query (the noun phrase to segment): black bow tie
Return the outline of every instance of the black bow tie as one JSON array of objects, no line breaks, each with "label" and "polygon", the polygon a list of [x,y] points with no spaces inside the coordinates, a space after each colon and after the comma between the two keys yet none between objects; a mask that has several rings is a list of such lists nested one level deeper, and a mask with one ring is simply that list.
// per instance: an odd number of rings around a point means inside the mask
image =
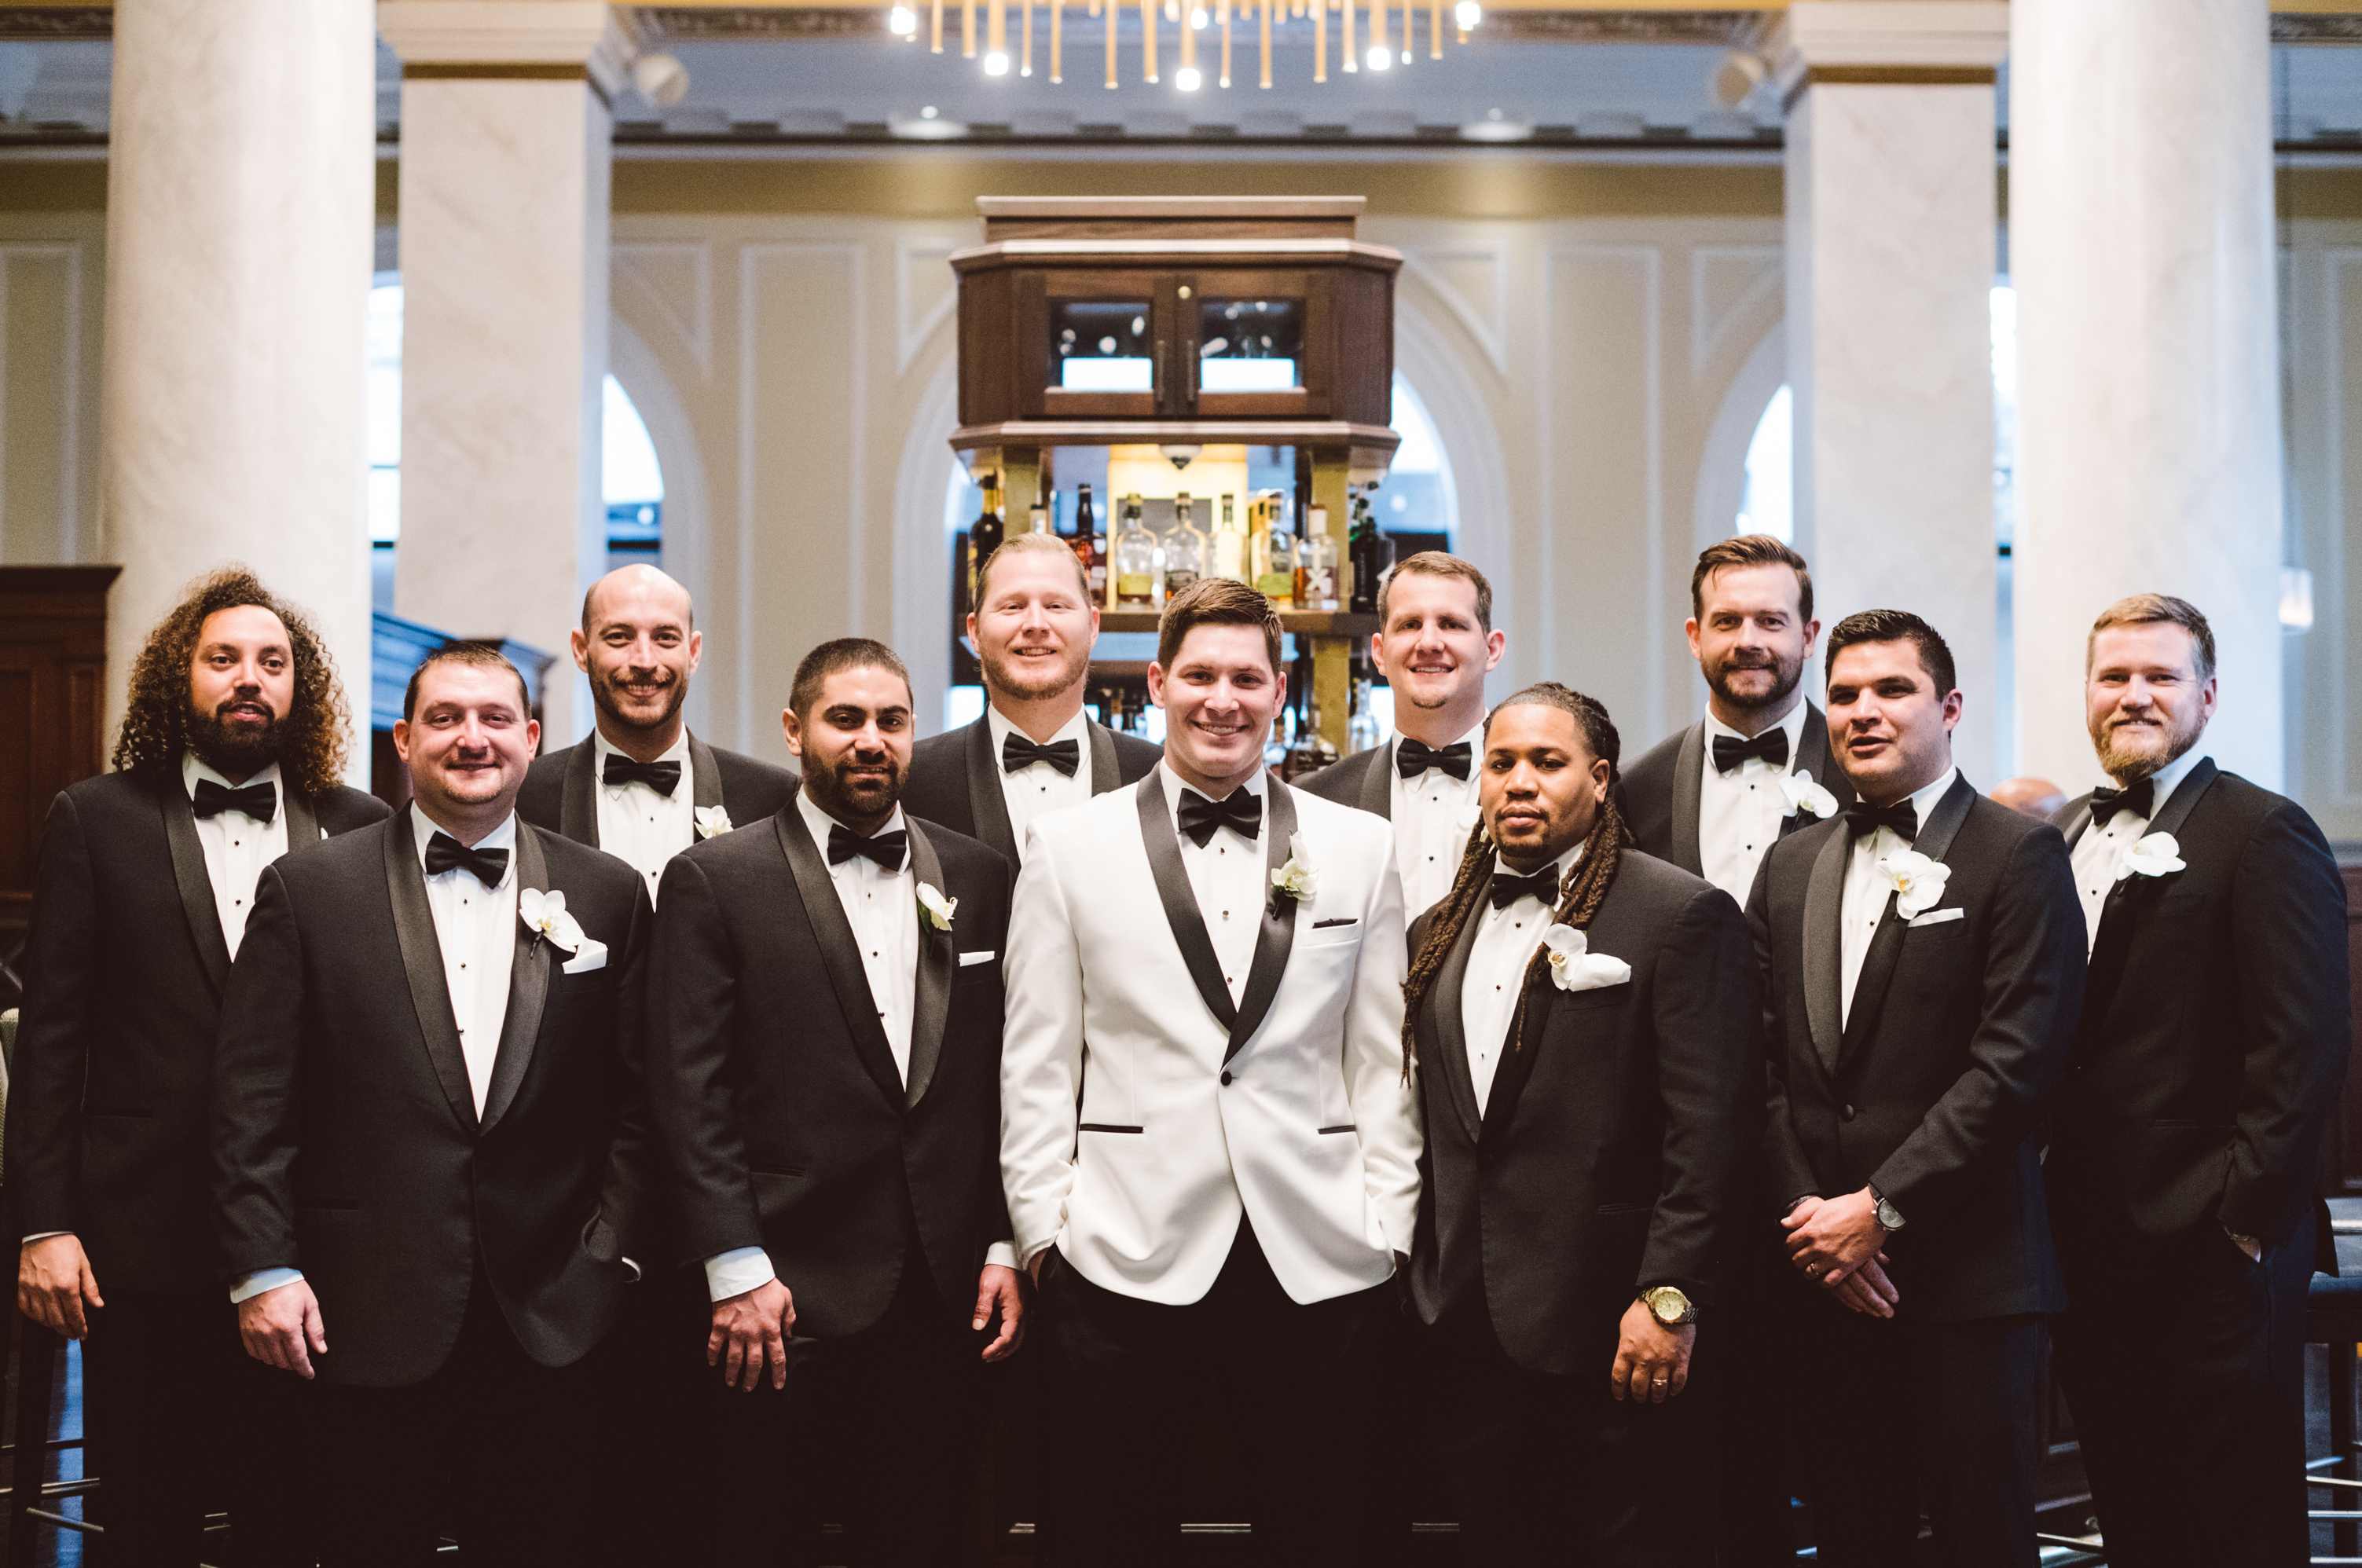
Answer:
[{"label": "black bow tie", "polygon": [[503,848],[465,847],[446,833],[436,832],[425,850],[424,865],[429,878],[461,868],[473,874],[485,889],[496,888],[505,873],[509,852]]},{"label": "black bow tie", "polygon": [[1531,876],[1519,877],[1496,870],[1490,888],[1490,900],[1495,911],[1505,909],[1521,898],[1531,897],[1548,908],[1555,905],[1559,895],[1560,880],[1556,867],[1551,867]]},{"label": "black bow tie", "polygon": [[1718,773],[1727,774],[1741,767],[1750,756],[1776,768],[1787,763],[1790,753],[1789,740],[1785,729],[1775,727],[1749,740],[1726,734],[1713,736],[1712,750],[1714,764]]},{"label": "black bow tie", "polygon": [[1917,816],[1910,800],[1906,799],[1881,809],[1860,801],[1847,808],[1845,814],[1849,837],[1857,838],[1873,833],[1883,826],[1906,842],[1915,842],[1919,827]]},{"label": "black bow tie", "polygon": [[603,784],[611,787],[640,783],[668,798],[675,792],[681,775],[681,765],[678,760],[641,763],[623,755],[610,754],[605,757],[602,778]]},{"label": "black bow tie", "polygon": [[268,781],[233,789],[202,778],[195,782],[193,807],[196,819],[207,820],[226,811],[237,811],[265,825],[275,819],[278,806],[277,790],[272,783]]},{"label": "black bow tie", "polygon": [[1012,731],[1004,739],[1001,758],[1004,772],[1015,772],[1036,762],[1045,762],[1065,778],[1074,778],[1079,766],[1079,744],[1072,738],[1046,743],[1037,743],[1022,734]]},{"label": "black bow tie", "polygon": [[1472,766],[1472,746],[1464,741],[1440,748],[1432,748],[1416,739],[1402,737],[1397,741],[1395,761],[1400,778],[1410,778],[1429,768],[1440,769],[1463,782],[1469,778]]},{"label": "black bow tie", "polygon": [[1240,787],[1222,801],[1215,802],[1196,791],[1185,789],[1181,793],[1178,814],[1180,831],[1200,848],[1206,846],[1218,828],[1227,826],[1250,842],[1258,838],[1262,817],[1262,801],[1251,791]]},{"label": "black bow tie", "polygon": [[829,864],[834,866],[856,856],[866,858],[887,872],[900,872],[907,858],[908,833],[900,830],[866,837],[857,836],[841,824],[833,824],[831,831],[828,850]]},{"label": "black bow tie", "polygon": [[2104,827],[2116,813],[2124,812],[2144,821],[2153,815],[2155,792],[2153,778],[2144,778],[2128,788],[2121,790],[2103,787],[2093,790],[2090,804],[2094,827]]}]

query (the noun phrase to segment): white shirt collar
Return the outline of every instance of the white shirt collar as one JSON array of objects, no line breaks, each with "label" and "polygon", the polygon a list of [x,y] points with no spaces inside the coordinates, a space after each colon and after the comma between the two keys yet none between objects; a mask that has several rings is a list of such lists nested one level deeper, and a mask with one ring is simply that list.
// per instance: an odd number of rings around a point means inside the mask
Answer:
[{"label": "white shirt collar", "polygon": [[[1157,770],[1164,790],[1168,810],[1177,817],[1181,790],[1196,789],[1183,781],[1168,764],[1161,760]],[[1259,765],[1254,773],[1240,787],[1261,801],[1266,793],[1267,771]]]},{"label": "white shirt collar", "polygon": [[[1089,721],[1087,708],[1079,710],[1050,737],[1046,744],[1071,739],[1076,741],[1081,753],[1087,754],[1087,727]],[[988,701],[986,715],[994,753],[997,758],[1009,735],[1020,732],[1013,723]]]},{"label": "white shirt collar", "polygon": [[1930,812],[1948,790],[1959,775],[1957,766],[1948,767],[1937,779],[1912,794],[1909,799],[1920,827],[1924,830]]},{"label": "white shirt collar", "polygon": [[[509,886],[516,877],[517,857],[513,852],[518,828],[517,818],[513,811],[500,824],[471,847],[480,849],[499,849],[510,851],[502,879],[493,890]],[[418,856],[423,872],[427,847],[436,833],[449,833],[425,814],[414,798],[408,808],[411,813],[414,853]]]},{"label": "white shirt collar", "polygon": [[[848,834],[854,831],[814,804],[808,789],[799,789],[795,796],[796,803],[807,828],[825,861],[832,829],[842,826]],[[903,811],[898,804],[888,820],[877,831],[879,834],[908,829]],[[911,857],[907,850],[901,871],[911,867]]]},{"label": "white shirt collar", "polygon": [[278,787],[280,795],[283,800],[284,790],[279,765],[273,761],[246,780],[245,786],[235,785],[224,775],[202,759],[193,751],[184,751],[182,769],[184,790],[193,800],[198,780],[207,780],[226,788],[248,787],[268,781]]},{"label": "white shirt collar", "polygon": [[[2148,816],[2151,821],[2162,811],[2168,800],[2181,782],[2207,755],[2194,744],[2191,748],[2150,777],[2153,790],[2152,804]],[[2114,779],[2109,779],[2106,787],[2114,788]]]},{"label": "white shirt collar", "polygon": [[[1770,728],[1786,732],[1789,742],[1789,765],[1792,768],[1796,761],[1805,723],[1809,712],[1809,702],[1800,694],[1790,712]],[[1705,735],[1709,747],[1714,737],[1724,734],[1741,740],[1749,738],[1720,720],[1709,710],[1705,716]]]},{"label": "white shirt collar", "polygon": [[[689,756],[689,734],[684,724],[675,743],[654,761],[677,761],[686,763]],[[608,756],[628,756],[604,736],[602,733],[594,728],[592,734],[596,756],[602,759]]]}]

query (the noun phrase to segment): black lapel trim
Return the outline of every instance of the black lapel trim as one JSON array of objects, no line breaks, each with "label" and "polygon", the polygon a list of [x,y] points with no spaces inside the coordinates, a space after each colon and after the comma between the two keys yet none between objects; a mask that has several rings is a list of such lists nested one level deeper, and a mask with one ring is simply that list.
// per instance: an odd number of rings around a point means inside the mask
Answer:
[{"label": "black lapel trim", "polygon": [[472,1132],[478,1128],[471,1087],[443,968],[440,946],[426,892],[409,808],[394,812],[384,835],[384,866],[395,929],[422,1043],[450,1108],[461,1125]]},{"label": "black lapel trim", "polygon": [[[918,952],[906,1105],[916,1106],[926,1092],[938,1066],[947,1018],[957,946],[953,933],[941,932],[920,913]],[[907,818],[913,884],[928,884],[949,896],[939,856],[917,820]]]},{"label": "black lapel trim", "polygon": [[1097,722],[1086,719],[1086,729],[1091,769],[1091,793],[1096,796],[1110,792],[1120,786],[1120,765],[1112,733]]},{"label": "black lapel trim", "polygon": [[193,805],[179,770],[157,770],[160,806],[178,890],[193,942],[217,999],[222,993],[231,961],[201,843],[197,835]]},{"label": "black lapel trim", "polygon": [[[687,746],[691,776],[693,811],[721,806],[726,810],[726,801],[720,768],[712,750],[691,733],[687,734]],[[694,827],[692,842],[696,842]]]},{"label": "black lapel trim", "polygon": [[[2114,883],[2103,900],[2099,925],[2092,944],[2087,987],[2087,1008],[2103,1009],[2110,1004],[2129,952],[2136,918],[2152,897],[2150,889],[2166,878],[2126,876]],[[2169,796],[2163,810],[2149,822],[2147,833],[2178,833],[2205,791],[2220,774],[2211,757],[2201,759]],[[2091,820],[2087,799],[2081,815],[2086,827]]]},{"label": "black lapel trim", "polygon": [[1810,869],[1803,914],[1802,955],[1808,1029],[1815,1052],[1825,1069],[1834,1071],[1842,1048],[1842,890],[1852,840],[1848,831],[1840,826],[1825,841]]},{"label": "black lapel trim", "polygon": [[1395,755],[1397,741],[1387,743],[1370,753],[1374,759],[1365,767],[1360,791],[1359,806],[1363,811],[1391,820],[1392,783],[1396,768]]},{"label": "black lapel trim", "polygon": [[594,741],[587,737],[569,749],[562,785],[560,833],[567,839],[593,847],[600,847],[597,800],[597,748]]},{"label": "black lapel trim", "polygon": [[[1807,716],[1798,741],[1792,771],[1809,772],[1814,781],[1830,792],[1841,808],[1851,803],[1854,796],[1849,783],[1836,765],[1828,745],[1826,715],[1808,701],[1805,704]],[[1821,820],[1799,810],[1782,821],[1781,837]]]},{"label": "black lapel trim", "polygon": [[1016,865],[1020,850],[1008,812],[999,759],[993,754],[989,718],[979,718],[971,727],[966,748],[967,783],[974,835]]},{"label": "black lapel trim", "polygon": [[2092,823],[2091,796],[2087,794],[2077,799],[2060,812],[2062,834],[2071,853]]},{"label": "black lapel trim", "polygon": [[[1253,959],[1237,1015],[1231,1023],[1225,1061],[1237,1055],[1264,1020],[1283,977],[1291,951],[1298,905],[1294,900],[1275,897],[1268,874],[1262,885],[1262,916]],[[1287,862],[1297,819],[1288,788],[1275,778],[1265,776],[1264,835],[1267,873],[1276,873]]]},{"label": "black lapel trim", "polygon": [[905,1105],[906,1092],[877,1010],[855,938],[826,866],[803,821],[795,792],[774,818],[775,831],[784,853],[858,1060],[890,1104],[899,1109]]},{"label": "black lapel trim", "polygon": [[1428,1015],[1425,1035],[1433,1043],[1436,1058],[1423,1062],[1422,1071],[1441,1077],[1448,1096],[1471,1143],[1480,1140],[1483,1117],[1476,1104],[1468,1056],[1462,1006],[1466,974],[1484,903],[1480,897],[1478,911],[1468,917],[1423,1000]]},{"label": "black lapel trim", "polygon": [[1179,844],[1159,771],[1153,770],[1136,787],[1135,797],[1147,857],[1168,925],[1201,999],[1227,1032],[1232,1029],[1240,1014],[1228,990],[1180,856]]},{"label": "black lapel trim", "polygon": [[285,817],[285,832],[288,852],[319,843],[323,835],[315,812],[307,798],[286,782],[282,775],[279,789],[281,808]]},{"label": "black lapel trim", "polygon": [[[1899,913],[1890,894],[1880,925],[1873,936],[1857,980],[1852,1005],[1848,1012],[1838,1060],[1838,1066],[1876,1031],[1878,1016],[1904,945],[1908,923]],[[1933,808],[1912,847],[1933,861],[1942,862],[1978,794],[1962,775],[1956,775],[1953,785]]]},{"label": "black lapel trim", "polygon": [[[541,1021],[555,973],[550,944],[524,927],[521,919],[516,922],[507,1007],[487,1092],[481,1124],[486,1131],[498,1122],[514,1098],[527,1072],[539,1038]],[[528,889],[546,890],[549,883],[545,853],[536,836],[538,830],[519,819],[513,845],[518,894]]]},{"label": "black lapel trim", "polygon": [[1684,733],[1676,755],[1672,801],[1671,855],[1674,864],[1694,875],[1703,875],[1700,843],[1700,822],[1703,768],[1706,766],[1705,723],[1702,720]]}]

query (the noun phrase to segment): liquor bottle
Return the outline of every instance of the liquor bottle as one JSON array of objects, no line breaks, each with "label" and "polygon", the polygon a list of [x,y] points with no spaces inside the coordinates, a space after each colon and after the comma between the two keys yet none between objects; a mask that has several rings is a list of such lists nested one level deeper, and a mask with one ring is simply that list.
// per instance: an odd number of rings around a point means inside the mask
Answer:
[{"label": "liquor bottle", "polygon": [[1333,612],[1338,609],[1338,553],[1335,538],[1328,531],[1325,507],[1308,508],[1306,535],[1298,547],[1294,602],[1299,610]]},{"label": "liquor bottle", "polygon": [[1373,672],[1365,643],[1355,643],[1349,661],[1352,711],[1348,730],[1348,751],[1354,753],[1371,749],[1383,743],[1384,732],[1375,713],[1372,701]]},{"label": "liquor bottle", "polygon": [[1165,601],[1194,583],[1205,572],[1208,547],[1206,536],[1194,525],[1194,501],[1187,491],[1176,495],[1175,523],[1163,540],[1164,563],[1164,586]]},{"label": "liquor bottle", "polygon": [[974,602],[977,578],[986,561],[1003,541],[1004,529],[998,506],[999,476],[988,472],[980,480],[981,501],[980,513],[969,530],[970,546],[968,580],[970,603]]},{"label": "liquor bottle", "polygon": [[1122,526],[1113,541],[1110,576],[1116,606],[1146,609],[1153,606],[1156,578],[1157,540],[1143,525],[1142,497],[1135,492],[1125,499]]},{"label": "liquor bottle", "polygon": [[1263,568],[1255,586],[1283,612],[1295,606],[1298,556],[1296,541],[1286,526],[1286,518],[1276,497],[1270,502],[1270,524],[1264,552]]},{"label": "liquor bottle", "polygon": [[1050,521],[1050,509],[1043,505],[1036,505],[1030,510],[1030,532],[1039,535],[1049,535],[1053,533]]},{"label": "liquor bottle", "polygon": [[1084,568],[1091,602],[1104,607],[1110,604],[1107,538],[1098,529],[1093,504],[1092,486],[1087,482],[1078,485],[1075,519],[1076,526],[1070,542]]},{"label": "liquor bottle", "polygon": [[1207,569],[1209,574],[1245,582],[1251,581],[1248,556],[1249,536],[1234,517],[1234,494],[1226,493],[1220,496],[1219,520],[1210,541],[1211,551]]},{"label": "liquor bottle", "polygon": [[1349,535],[1348,552],[1351,572],[1350,608],[1355,613],[1374,613],[1382,569],[1380,542],[1373,512],[1366,495],[1355,499]]}]

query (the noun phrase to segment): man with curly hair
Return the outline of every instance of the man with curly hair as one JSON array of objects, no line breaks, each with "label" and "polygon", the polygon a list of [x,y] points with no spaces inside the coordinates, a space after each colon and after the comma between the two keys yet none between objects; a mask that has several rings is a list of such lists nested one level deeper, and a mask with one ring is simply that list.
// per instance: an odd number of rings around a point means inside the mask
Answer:
[{"label": "man with curly hair", "polygon": [[[202,578],[154,629],[134,664],[112,773],[71,786],[52,804],[39,847],[6,1139],[5,1191],[21,1241],[17,1303],[26,1315],[83,1343],[91,1473],[105,1480],[99,1507],[109,1560],[144,1564],[195,1564],[205,1515],[224,1496],[204,1462],[237,1446],[226,1439],[266,1397],[259,1371],[250,1372],[209,1247],[206,1116],[221,995],[265,866],[283,854],[385,818],[385,805],[342,782],[350,713],[327,647],[304,615],[236,567]],[[229,1496],[244,1562],[282,1526]]]}]

